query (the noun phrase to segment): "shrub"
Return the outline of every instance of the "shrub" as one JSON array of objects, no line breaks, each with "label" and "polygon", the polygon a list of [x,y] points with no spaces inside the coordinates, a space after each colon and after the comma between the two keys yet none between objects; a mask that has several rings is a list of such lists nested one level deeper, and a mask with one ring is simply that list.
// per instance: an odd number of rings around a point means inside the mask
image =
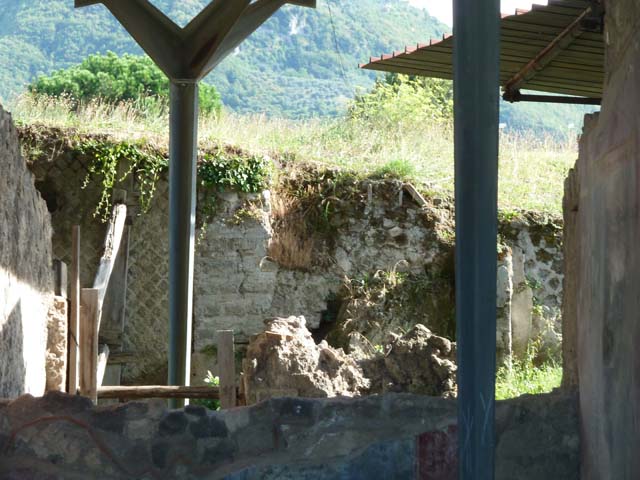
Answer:
[{"label": "shrub", "polygon": [[350,118],[387,126],[391,128],[397,128],[408,123],[414,125],[419,122],[449,124],[453,121],[453,97],[452,82],[445,80],[396,74],[389,74],[382,80],[378,80],[370,92],[358,95],[351,104],[348,112]]},{"label": "shrub", "polygon": [[[115,103],[140,99],[148,97],[166,102],[169,95],[169,80],[159,68],[146,56],[125,55],[119,56],[112,52],[102,55],[90,55],[81,64],[40,77],[29,86],[29,90],[33,93],[51,96],[68,96],[77,102],[85,102],[98,98]],[[200,83],[200,110],[206,114],[220,112],[221,104],[220,96],[215,87]]]}]

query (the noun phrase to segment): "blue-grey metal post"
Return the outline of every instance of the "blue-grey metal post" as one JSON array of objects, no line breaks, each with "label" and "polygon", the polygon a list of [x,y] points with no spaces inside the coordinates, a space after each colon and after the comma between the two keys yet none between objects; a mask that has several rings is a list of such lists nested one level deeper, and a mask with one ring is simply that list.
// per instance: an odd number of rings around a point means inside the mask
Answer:
[{"label": "blue-grey metal post", "polygon": [[499,0],[454,0],[454,76],[455,144],[456,245],[456,308],[458,357],[459,479],[464,480],[492,480],[494,476],[495,433],[494,428],[495,406],[496,276],[498,145],[499,55]]},{"label": "blue-grey metal post", "polygon": [[[192,303],[196,202],[197,138],[198,104],[198,83],[193,82],[170,82],[170,152],[169,179],[170,208],[169,215],[169,340],[168,385],[189,385],[192,326]],[[174,408],[183,402],[172,399],[170,404]]]}]

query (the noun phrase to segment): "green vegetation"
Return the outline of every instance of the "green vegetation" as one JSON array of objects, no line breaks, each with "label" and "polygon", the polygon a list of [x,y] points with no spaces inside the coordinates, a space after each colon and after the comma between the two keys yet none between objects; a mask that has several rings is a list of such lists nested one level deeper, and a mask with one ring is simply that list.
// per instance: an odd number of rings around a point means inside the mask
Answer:
[{"label": "green vegetation", "polygon": [[409,118],[413,124],[426,122],[428,123],[451,124],[453,120],[453,90],[451,81],[422,77],[417,77],[395,74],[387,74],[384,79],[378,80],[370,92],[357,95],[354,102],[350,106],[348,112],[350,118],[392,128],[401,123],[406,123]]},{"label": "green vegetation", "polygon": [[[221,93],[224,104],[235,111],[244,113],[267,112],[271,115],[304,118],[333,115],[343,112],[346,104],[358,88],[369,89],[376,74],[358,69],[357,65],[376,54],[441,35],[448,29],[422,10],[409,6],[405,0],[319,0],[317,10],[288,5],[281,9],[205,80],[215,85]],[[117,54],[142,54],[140,49],[104,6],[98,5],[75,10],[71,0],[50,0],[46,2],[34,2],[30,0],[4,0],[0,15],[0,96],[6,98],[21,91],[39,76],[77,65],[93,54],[103,54],[111,50]],[[155,4],[180,25],[184,25],[211,0],[153,0]]]},{"label": "green vegetation", "polygon": [[[216,86],[226,107],[236,113],[251,114],[262,112],[274,117],[297,118],[316,118],[343,114],[354,94],[369,91],[376,77],[376,73],[356,68],[359,63],[366,62],[369,57],[428,40],[450,30],[423,10],[412,7],[404,0],[319,0],[317,10],[286,5],[244,43],[205,80]],[[4,0],[0,14],[0,96],[6,100],[21,91],[38,77],[78,65],[90,55],[112,51],[119,55],[143,53],[102,5],[75,10],[71,0],[50,0],[44,3],[25,0]],[[501,117],[508,129],[520,131],[530,129],[572,138],[579,132],[582,116],[589,108],[557,105],[552,108],[542,104],[503,104]],[[155,0],[155,4],[179,24],[185,25],[209,0]]]},{"label": "green vegetation", "polygon": [[[197,405],[203,406],[211,410],[220,410],[220,401],[212,399],[196,399],[191,401],[192,404]],[[207,370],[207,376],[203,380],[206,386],[211,387],[219,387],[219,377],[213,375],[211,371]]]},{"label": "green vegetation", "polygon": [[[94,214],[104,222],[109,218],[111,211],[113,188],[133,174],[140,193],[140,206],[144,213],[150,208],[157,182],[168,167],[166,153],[142,140],[132,141],[127,140],[117,141],[105,139],[83,139],[73,148],[80,154],[90,157],[87,176],[84,183],[85,188],[90,182],[98,182],[101,187],[101,196]],[[198,166],[198,179],[205,190],[214,191],[234,190],[249,193],[255,193],[264,190],[269,184],[271,172],[271,164],[265,157],[216,147],[202,153]],[[200,210],[205,216],[204,220],[215,212],[215,195],[208,195],[200,206]],[[31,149],[39,147],[30,145]]]},{"label": "green vegetation", "polygon": [[[56,71],[49,76],[42,76],[27,87],[32,93],[53,96],[68,96],[72,101],[85,103],[90,100],[101,99],[111,103],[116,103],[126,101],[135,102],[140,105],[146,102],[159,102],[161,108],[168,106],[169,88],[169,80],[148,57],[129,55],[118,56],[111,51],[105,55],[91,55],[80,64],[66,69]],[[199,90],[200,110],[205,114],[219,114],[221,107],[220,95],[212,85],[203,84]]]},{"label": "green vegetation", "polygon": [[[114,142],[94,140],[88,140],[79,144],[75,150],[92,158],[84,184],[85,188],[92,181],[99,181],[101,185],[101,197],[94,214],[103,221],[107,221],[111,213],[113,187],[133,173],[139,184],[140,192],[140,203],[143,211],[147,211],[150,205],[160,173],[167,168],[168,164],[166,158],[157,152],[151,152],[149,147],[140,142],[135,143],[127,142]],[[123,164],[126,168],[123,172],[119,170]]]},{"label": "green vegetation", "polygon": [[[199,127],[200,145],[203,150],[214,150],[220,145],[238,145],[255,155],[299,161],[310,161],[350,171],[362,177],[375,175],[394,176],[412,181],[418,188],[435,195],[447,196],[453,194],[453,135],[450,126],[436,122],[414,122],[409,117],[391,127],[387,122],[367,121],[351,118],[299,120],[276,119],[260,115],[241,115],[223,112],[221,116],[202,115]],[[563,141],[554,136],[536,136],[504,131],[501,137],[499,198],[499,208],[510,211],[518,209],[542,211],[558,215],[562,210],[562,196],[564,179],[577,158],[577,146],[574,137]],[[98,100],[76,107],[70,99],[27,95],[18,98],[9,106],[18,122],[43,124],[60,127],[72,127],[81,132],[93,134],[104,133],[123,141],[145,140],[158,145],[166,144],[168,118],[165,113],[155,114],[128,102],[115,105]]]},{"label": "green vegetation", "polygon": [[202,185],[206,188],[212,188],[222,191],[228,189],[249,193],[259,193],[269,186],[271,163],[263,156],[249,155],[251,156],[230,155],[220,148],[213,152],[206,152],[198,169],[198,177]]},{"label": "green vegetation", "polygon": [[522,360],[514,360],[511,365],[505,365],[498,370],[496,377],[496,399],[500,400],[514,398],[526,394],[536,394],[547,393],[560,386],[562,378],[562,367],[554,362],[547,362],[541,365],[537,365],[533,362],[537,354],[537,348],[535,343],[529,346],[526,357]]}]

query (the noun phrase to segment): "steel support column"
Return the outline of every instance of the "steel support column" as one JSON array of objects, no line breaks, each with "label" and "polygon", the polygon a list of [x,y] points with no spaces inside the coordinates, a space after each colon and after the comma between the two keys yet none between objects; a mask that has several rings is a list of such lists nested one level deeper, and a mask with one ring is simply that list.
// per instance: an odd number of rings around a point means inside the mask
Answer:
[{"label": "steel support column", "polygon": [[499,76],[499,34],[500,0],[454,0],[454,93],[455,115],[455,184],[456,206],[456,308],[458,355],[459,478],[463,480],[492,480],[494,476],[494,423],[496,320],[496,269]]},{"label": "steel support column", "polygon": [[[190,364],[192,329],[192,304],[196,202],[197,142],[198,102],[198,84],[194,82],[170,83],[170,145],[169,188],[170,200],[169,223],[170,227],[169,250],[169,358],[168,385],[188,386],[190,377]],[[173,399],[171,402],[174,408],[180,403]]]}]

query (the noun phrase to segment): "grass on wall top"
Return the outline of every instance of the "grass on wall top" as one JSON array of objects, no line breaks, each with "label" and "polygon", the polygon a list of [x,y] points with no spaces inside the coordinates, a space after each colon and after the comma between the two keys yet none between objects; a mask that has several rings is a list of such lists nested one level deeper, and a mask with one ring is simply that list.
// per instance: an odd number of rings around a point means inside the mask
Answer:
[{"label": "grass on wall top", "polygon": [[[346,168],[365,175],[375,174],[399,177],[418,184],[423,190],[440,195],[453,195],[454,168],[453,163],[453,135],[451,127],[430,123],[401,122],[394,128],[361,121],[342,119],[293,121],[258,115],[241,115],[224,113],[220,116],[213,115],[200,117],[199,136],[202,147],[212,143],[236,145],[255,154],[264,154]],[[564,179],[577,158],[576,139],[537,138],[532,135],[501,134],[500,151],[499,206],[502,210],[522,209],[561,214]],[[79,106],[67,99],[22,95],[9,105],[16,120],[24,124],[38,123],[60,127],[73,127],[84,133],[106,133],[121,139],[144,138],[166,144],[168,131],[168,108],[163,104],[133,101],[115,105],[95,100]]]}]

